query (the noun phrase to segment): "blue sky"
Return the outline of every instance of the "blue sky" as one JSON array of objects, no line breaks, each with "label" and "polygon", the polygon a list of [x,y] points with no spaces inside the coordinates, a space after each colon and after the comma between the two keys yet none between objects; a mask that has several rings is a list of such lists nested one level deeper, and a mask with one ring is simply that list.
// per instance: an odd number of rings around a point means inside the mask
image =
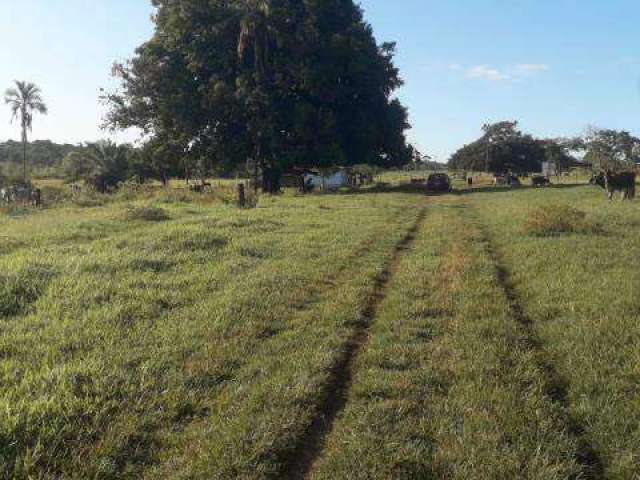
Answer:
[{"label": "blue sky", "polygon": [[[476,138],[483,122],[517,118],[523,129],[539,136],[578,135],[589,125],[630,130],[640,136],[640,1],[631,0],[365,0],[361,3],[379,41],[394,40],[399,44],[397,61],[407,85],[398,93],[410,110],[413,127],[409,137],[424,151],[443,161],[458,147]],[[97,100],[100,87],[114,87],[109,78],[110,65],[131,55],[135,47],[151,35],[150,8],[148,0],[0,0],[0,90],[10,86],[12,79],[32,80],[41,85],[51,113],[36,120],[33,137],[72,142],[96,139],[107,135],[98,128],[102,112]],[[0,105],[0,140],[19,137],[16,127],[9,124],[9,111]]]}]

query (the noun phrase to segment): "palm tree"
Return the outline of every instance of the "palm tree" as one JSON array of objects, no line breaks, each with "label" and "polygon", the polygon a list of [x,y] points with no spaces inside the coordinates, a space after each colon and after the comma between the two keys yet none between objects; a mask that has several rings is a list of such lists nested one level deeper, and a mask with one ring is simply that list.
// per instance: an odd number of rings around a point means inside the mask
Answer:
[{"label": "palm tree", "polygon": [[16,88],[11,88],[6,90],[4,99],[6,104],[9,105],[12,111],[12,120],[19,120],[21,125],[23,149],[23,163],[24,183],[27,184],[27,148],[28,134],[32,129],[34,113],[47,114],[47,108],[42,98],[40,88],[33,83],[27,82],[15,81]]},{"label": "palm tree", "polygon": [[131,153],[131,148],[127,145],[120,145],[108,140],[104,140],[87,145],[85,158],[87,166],[90,170],[88,177],[89,183],[102,193],[106,192],[109,188],[117,186],[119,182],[126,180],[129,170],[129,160]]}]

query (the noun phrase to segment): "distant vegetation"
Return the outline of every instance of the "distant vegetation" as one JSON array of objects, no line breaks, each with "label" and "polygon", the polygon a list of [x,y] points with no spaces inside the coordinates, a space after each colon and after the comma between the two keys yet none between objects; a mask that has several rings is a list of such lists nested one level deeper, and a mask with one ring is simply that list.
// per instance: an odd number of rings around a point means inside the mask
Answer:
[{"label": "distant vegetation", "polygon": [[483,136],[474,142],[463,147],[453,154],[449,163],[450,168],[458,170],[483,171],[498,173],[509,172],[541,172],[543,161],[553,165],[557,171],[566,171],[576,165],[587,165],[596,169],[617,169],[633,167],[640,161],[640,139],[627,132],[596,128],[589,128],[584,136],[574,138],[538,139],[519,130],[517,121],[506,121],[483,126]]},{"label": "distant vegetation", "polygon": [[[63,159],[70,153],[78,150],[80,147],[76,145],[66,144],[60,144],[47,140],[38,140],[27,143],[27,154],[32,172],[37,175],[45,175],[58,176],[62,165]],[[10,140],[0,144],[0,168],[6,174],[18,172],[22,168],[23,154],[23,144],[20,142]]]}]

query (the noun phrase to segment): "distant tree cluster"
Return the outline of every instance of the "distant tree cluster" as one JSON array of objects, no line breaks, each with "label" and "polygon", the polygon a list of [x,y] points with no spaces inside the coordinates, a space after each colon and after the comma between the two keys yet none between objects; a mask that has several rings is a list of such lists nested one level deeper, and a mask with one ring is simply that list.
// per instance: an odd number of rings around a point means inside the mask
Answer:
[{"label": "distant tree cluster", "polygon": [[212,0],[204,2],[199,0],[155,0],[155,33],[152,39],[140,46],[131,60],[114,66],[114,74],[121,79],[121,90],[104,96],[111,109],[105,123],[115,129],[137,127],[150,137],[154,154],[146,158],[159,173],[178,167],[194,175],[203,175],[212,170],[229,170],[240,168],[267,170],[299,166],[321,168],[365,163],[385,167],[400,166],[411,162],[413,153],[406,140],[407,110],[392,94],[403,83],[393,61],[396,46],[392,43],[377,44],[370,26],[364,21],[361,9],[351,0]]},{"label": "distant tree cluster", "polygon": [[474,142],[461,148],[451,158],[449,166],[454,169],[473,171],[485,171],[495,173],[518,172],[541,172],[543,162],[552,162],[560,170],[566,169],[577,160],[570,154],[570,143],[560,139],[537,139],[530,135],[522,133],[518,128],[518,121],[505,121],[483,126],[483,136]]},{"label": "distant tree cluster", "polygon": [[483,126],[483,136],[474,142],[461,148],[451,157],[449,166],[454,169],[474,171],[485,171],[494,173],[515,172],[541,172],[543,162],[549,162],[555,166],[557,171],[565,171],[574,166],[580,164],[602,170],[618,170],[634,166],[640,162],[640,140],[626,131],[620,131],[590,127],[583,136],[574,138],[537,139],[518,130],[518,121],[505,121]]},{"label": "distant tree cluster", "polygon": [[590,127],[582,138],[576,139],[575,143],[577,148],[579,148],[585,152],[584,160],[598,169],[603,170],[618,170],[637,165],[640,161],[640,139],[632,135],[626,131],[620,131]]},{"label": "distant tree cluster", "polygon": [[[60,166],[65,156],[78,149],[78,145],[66,144],[60,144],[47,140],[38,140],[27,143],[27,155],[31,168],[42,169],[56,168]],[[14,165],[20,165],[23,161],[23,143],[10,140],[4,143],[0,143],[0,164],[6,167],[10,167]]]}]

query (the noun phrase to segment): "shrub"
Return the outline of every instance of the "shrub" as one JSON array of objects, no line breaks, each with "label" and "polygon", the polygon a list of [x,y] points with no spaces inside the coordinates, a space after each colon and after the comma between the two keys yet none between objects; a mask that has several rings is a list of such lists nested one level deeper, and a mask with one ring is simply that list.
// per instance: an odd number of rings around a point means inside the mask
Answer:
[{"label": "shrub", "polygon": [[98,192],[88,185],[83,185],[77,190],[71,190],[70,196],[72,204],[80,207],[89,208],[102,206],[113,201],[113,199],[110,195]]},{"label": "shrub", "polygon": [[552,205],[538,208],[531,213],[525,223],[524,229],[525,233],[537,236],[554,236],[571,233],[578,233],[582,234],[597,233],[601,231],[601,227],[596,223],[588,219],[585,213],[568,205]]},{"label": "shrub", "polygon": [[151,206],[146,206],[144,207],[128,207],[125,215],[125,219],[131,221],[141,221],[160,222],[168,220],[170,217],[164,209]]}]

